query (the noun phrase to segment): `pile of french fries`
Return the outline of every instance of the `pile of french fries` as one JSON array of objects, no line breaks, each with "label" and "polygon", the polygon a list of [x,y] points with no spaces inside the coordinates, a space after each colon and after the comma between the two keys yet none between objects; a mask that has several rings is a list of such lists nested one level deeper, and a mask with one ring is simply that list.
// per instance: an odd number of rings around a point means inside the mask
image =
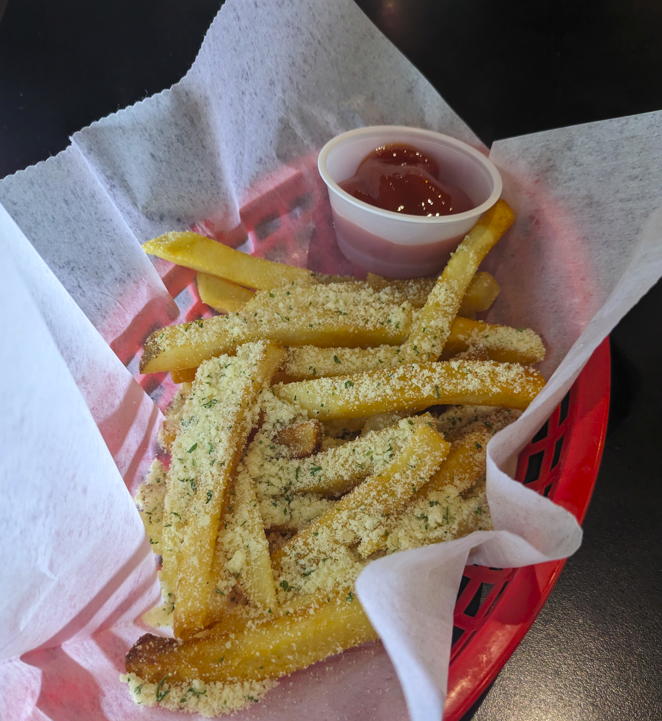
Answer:
[{"label": "pile of french fries", "polygon": [[136,499],[155,552],[163,559],[160,574],[165,603],[152,622],[171,624],[175,639],[144,635],[126,656],[126,678],[137,702],[214,715],[257,701],[280,676],[377,637],[354,592],[354,581],[365,565],[385,554],[454,538],[492,526],[485,491],[485,452],[490,438],[524,411],[545,383],[532,365],[544,359],[544,344],[532,330],[491,325],[474,318],[492,304],[500,290],[490,274],[477,272],[480,263],[514,220],[509,206],[500,200],[465,237],[438,279],[393,281],[369,275],[367,280],[327,276],[246,255],[194,233],[170,233],[144,245],[146,252],[196,270],[201,299],[222,315],[156,331],[147,341],[141,363],[141,373],[169,372],[181,388],[166,416],[159,440],[171,459],[167,466],[156,460]]}]

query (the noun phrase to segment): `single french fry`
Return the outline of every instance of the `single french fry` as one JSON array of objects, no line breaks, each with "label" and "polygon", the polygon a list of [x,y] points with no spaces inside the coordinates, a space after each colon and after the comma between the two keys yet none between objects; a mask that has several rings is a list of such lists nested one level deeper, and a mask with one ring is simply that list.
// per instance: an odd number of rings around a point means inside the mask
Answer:
[{"label": "single french fry", "polygon": [[462,500],[460,507],[460,511],[457,515],[456,522],[456,537],[466,536],[475,531],[482,530],[493,530],[493,525],[487,498],[486,489],[486,478],[482,478],[467,492],[459,496]]},{"label": "single french fry", "polygon": [[409,441],[395,459],[379,473],[371,476],[345,496],[329,511],[297,534],[273,554],[272,561],[275,572],[286,578],[288,585],[296,584],[299,576],[306,577],[318,567],[323,557],[333,556],[335,547],[359,544],[358,552],[365,558],[372,553],[376,546],[415,493],[426,484],[448,454],[450,447],[437,432],[424,422],[416,428]]},{"label": "single french fry", "polygon": [[498,284],[492,275],[487,272],[478,272],[471,281],[465,293],[458,311],[459,316],[473,318],[476,312],[482,312],[488,310],[497,298],[500,291]]},{"label": "single french fry", "polygon": [[186,383],[192,383],[195,377],[197,371],[197,367],[187,369],[175,370],[171,371],[171,376],[173,383],[177,384]]},{"label": "single french fry", "polygon": [[[286,359],[278,379],[282,383],[359,373],[394,367],[408,362],[401,348],[391,345],[363,348],[327,348],[306,345],[288,348]],[[449,338],[441,359],[448,360],[464,352],[478,348],[481,356],[485,353],[490,360],[527,365],[538,363],[545,358],[545,348],[539,336],[532,330],[525,328],[518,329],[458,317],[453,321]]]},{"label": "single french fry", "polygon": [[382,470],[396,458],[398,454],[410,441],[417,426],[435,421],[429,414],[403,419],[397,425],[367,434],[336,447],[299,460],[276,459],[273,463],[253,469],[255,480],[266,484],[269,494],[282,496],[289,495],[294,498],[303,493],[314,493],[322,496],[337,497],[349,491],[367,477]]},{"label": "single french fry", "polygon": [[334,592],[319,595],[314,602],[280,615],[274,613],[265,618],[243,624],[235,623],[233,632],[216,635],[212,632],[207,638],[195,639],[182,643],[174,640],[148,635],[141,637],[126,656],[126,671],[152,683],[162,682],[162,699],[174,683],[198,680],[205,682],[255,681],[278,678],[303,668],[343,650],[377,638],[376,634],[355,595],[345,587]]},{"label": "single french fry", "polygon": [[545,347],[540,337],[533,330],[526,328],[514,328],[507,326],[490,324],[465,318],[457,317],[453,322],[450,336],[441,356],[441,360],[447,360],[460,353],[475,347],[481,347],[486,350],[491,360],[506,363],[520,363],[524,365],[531,365],[541,362],[545,356]]},{"label": "single french fry", "polygon": [[[170,527],[164,529],[163,568],[168,586],[175,589],[174,634],[184,639],[208,624],[209,598],[213,583],[210,574],[215,551],[220,518],[223,511],[226,492],[258,410],[257,403],[259,396],[282,361],[283,350],[271,343],[261,342],[240,347],[236,357],[224,356],[201,364],[183,412],[181,422],[182,428],[173,445],[171,465],[168,474],[165,508]],[[170,565],[177,569],[176,579],[169,572]]]},{"label": "single french fry", "polygon": [[199,272],[196,278],[200,299],[215,310],[221,313],[228,313],[240,311],[254,296],[254,291],[243,287],[222,278]]},{"label": "single french fry", "polygon": [[510,226],[514,219],[513,213],[505,201],[500,200],[486,212],[458,246],[429,295],[425,307],[421,310],[412,326],[410,335],[403,347],[407,359],[424,362],[438,360],[450,335],[451,325],[458,312],[466,291],[480,264],[485,256]]},{"label": "single french fry", "polygon": [[377,347],[353,348],[336,347],[332,348],[322,348],[310,345],[287,348],[286,359],[277,380],[285,383],[320,378],[349,375],[378,369],[395,367],[406,361],[399,347],[391,345],[382,345]]},{"label": "single french fry", "polygon": [[276,443],[286,448],[287,456],[292,459],[302,459],[317,453],[321,448],[323,437],[323,427],[321,423],[314,419],[310,420],[285,427],[276,434],[274,438]]},{"label": "single french fry", "polygon": [[544,379],[536,370],[516,364],[474,361],[448,361],[444,362],[404,365],[388,370],[381,370],[348,376],[316,379],[275,386],[274,390],[281,399],[296,403],[312,417],[322,420],[365,417],[372,414],[410,409],[423,410],[433,405],[448,404],[456,405],[469,404],[499,406],[524,410],[544,386]]},{"label": "single french fry", "polygon": [[[230,498],[228,512],[234,518],[227,532],[232,538],[227,544],[234,557],[229,562],[235,561],[238,568],[237,582],[250,602],[266,611],[269,607],[273,611],[277,606],[276,594],[268,545],[256,495],[250,477],[245,473],[239,473]],[[235,568],[229,568],[232,573]]]},{"label": "single french fry", "polygon": [[359,302],[358,308],[352,304],[352,296],[346,293],[329,290],[326,303],[308,307],[297,307],[295,302],[290,303],[288,290],[275,289],[256,293],[255,297],[241,312],[167,327],[152,333],[146,343],[140,363],[141,374],[194,368],[204,360],[223,354],[232,354],[240,344],[266,339],[288,346],[313,345],[324,347],[342,346],[353,347],[402,343],[407,336],[411,322],[411,306],[407,303],[394,303],[387,293],[382,295],[371,291],[355,296],[353,302]]},{"label": "single french fry", "polygon": [[191,231],[184,232],[171,232],[147,242],[142,247],[145,252],[194,270],[228,280],[236,284],[252,288],[263,288],[268,289],[284,285],[309,284],[314,282],[314,274],[307,270],[263,259],[237,251],[216,241]]}]

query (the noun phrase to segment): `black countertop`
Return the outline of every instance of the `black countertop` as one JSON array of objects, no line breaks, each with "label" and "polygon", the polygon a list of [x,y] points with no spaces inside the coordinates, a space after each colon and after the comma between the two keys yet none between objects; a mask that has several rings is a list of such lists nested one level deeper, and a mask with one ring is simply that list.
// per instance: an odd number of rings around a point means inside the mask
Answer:
[{"label": "black countertop", "polygon": [[[659,282],[612,333],[612,402],[607,442],[594,496],[586,518],[584,545],[571,559],[536,622],[483,699],[467,717],[480,721],[543,721],[662,720],[662,452],[657,432],[662,409],[662,286]],[[662,109],[662,4],[657,0],[607,0],[512,2],[489,0],[360,0],[359,5],[396,46],[404,52],[487,144],[500,138],[589,121]],[[117,0],[107,4],[80,0],[9,0],[0,27],[0,178],[65,149],[69,135],[93,121],[177,82],[189,67],[220,4],[217,0]]]}]

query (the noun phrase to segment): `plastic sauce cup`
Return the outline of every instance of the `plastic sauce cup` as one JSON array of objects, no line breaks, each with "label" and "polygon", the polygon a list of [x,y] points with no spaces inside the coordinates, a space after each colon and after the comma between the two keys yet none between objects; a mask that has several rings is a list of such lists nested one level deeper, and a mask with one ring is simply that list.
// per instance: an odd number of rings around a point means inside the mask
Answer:
[{"label": "plastic sauce cup", "polygon": [[[328,188],[338,245],[345,256],[354,263],[368,271],[389,278],[409,278],[433,275],[440,271],[462,239],[483,213],[496,203],[502,191],[502,180],[495,166],[481,153],[465,143],[436,132],[402,126],[372,126],[349,131],[334,138],[323,147],[318,158],[319,171]],[[413,216],[380,209],[356,199],[337,185],[354,176],[361,161],[380,145],[402,143],[413,146],[436,160],[440,169],[440,179],[455,185],[465,192],[475,207],[467,212],[439,217]]]}]

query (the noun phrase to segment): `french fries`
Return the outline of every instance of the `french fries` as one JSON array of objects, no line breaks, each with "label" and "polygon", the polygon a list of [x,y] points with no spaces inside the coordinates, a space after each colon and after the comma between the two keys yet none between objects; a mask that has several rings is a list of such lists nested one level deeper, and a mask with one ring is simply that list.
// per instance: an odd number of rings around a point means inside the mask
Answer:
[{"label": "french fries", "polygon": [[[408,362],[401,347],[384,345],[370,348],[321,348],[313,346],[290,347],[279,380],[285,382],[352,374],[393,367]],[[523,365],[531,365],[544,360],[545,349],[541,339],[534,331],[524,328],[517,329],[458,317],[452,323],[449,338],[442,356],[443,361],[450,359],[461,353],[478,347],[492,360],[504,363],[519,363]]]},{"label": "french fries", "polygon": [[358,553],[365,558],[378,548],[381,540],[392,526],[399,514],[414,495],[429,482],[433,474],[447,455],[450,447],[436,431],[426,424],[419,424],[409,442],[391,464],[379,473],[371,476],[345,496],[328,512],[298,533],[272,556],[272,562],[277,572],[286,579],[288,586],[296,585],[300,578],[318,571],[322,557],[327,556],[331,561],[338,548],[358,543]]},{"label": "french fries", "polygon": [[448,361],[444,362],[402,365],[390,370],[373,371],[354,375],[304,381],[276,386],[276,393],[281,399],[296,403],[313,417],[323,421],[342,418],[357,418],[375,414],[410,409],[420,411],[435,405],[448,404],[458,405],[467,404],[499,406],[524,410],[544,386],[544,380],[538,372],[530,368],[514,364],[474,361]]},{"label": "french fries", "polygon": [[175,589],[174,632],[181,639],[207,626],[212,582],[210,575],[219,523],[230,481],[257,413],[257,400],[283,359],[283,350],[267,342],[244,345],[234,358],[220,357],[204,363],[200,366],[182,414],[182,430],[173,443],[171,465],[168,473],[165,511],[170,521],[169,528],[164,528],[163,549],[163,572],[169,587]]},{"label": "french fries", "polygon": [[236,623],[233,633],[215,635],[182,643],[173,640],[149,635],[141,637],[127,656],[126,665],[127,672],[155,685],[166,679],[161,687],[162,693],[176,683],[189,684],[194,681],[215,682],[257,681],[281,677],[352,646],[377,638],[358,600],[347,587],[313,597],[308,604],[263,618]]},{"label": "french fries", "polygon": [[269,289],[284,285],[299,284],[306,285],[314,282],[314,274],[306,270],[266,260],[240,252],[197,233],[188,231],[168,233],[143,244],[143,250],[147,253],[197,271],[228,280],[232,283],[250,288]]},{"label": "french fries", "polygon": [[545,356],[545,347],[540,337],[533,330],[523,327],[519,328],[485,323],[481,321],[472,320],[457,316],[452,324],[450,335],[441,355],[441,360],[447,360],[462,352],[466,351],[474,347],[483,347],[491,359],[502,363],[519,363],[525,365],[533,365],[542,361]]},{"label": "french fries", "polygon": [[377,292],[366,288],[357,295],[339,283],[331,286],[316,286],[318,301],[314,306],[310,301],[302,302],[295,287],[258,292],[242,311],[233,315],[216,317],[168,327],[155,332],[148,338],[140,363],[140,373],[183,370],[197,367],[202,361],[223,354],[234,353],[239,345],[260,340],[269,340],[287,346],[306,345],[355,347],[388,344],[400,344],[407,336],[411,323],[411,307],[407,302],[397,303],[389,289]]},{"label": "french fries", "polygon": [[[520,413],[504,409],[492,410],[491,414],[465,427],[458,439],[453,442],[446,458],[428,483],[414,495],[413,502],[395,523],[388,533],[377,540],[373,550],[387,549],[391,552],[426,545],[444,540],[448,537],[458,537],[478,528],[487,518],[488,510],[486,500],[479,505],[474,504],[477,494],[467,493],[485,479],[486,451],[488,442],[494,434],[517,418]],[[462,531],[456,530],[453,535],[453,523],[462,520]],[[468,514],[466,502],[470,498]],[[473,519],[475,527],[468,525]],[[462,494],[468,494],[466,500]]]},{"label": "french fries", "polygon": [[501,199],[485,213],[456,249],[431,292],[424,307],[418,316],[403,349],[408,360],[435,361],[439,359],[450,333],[451,325],[459,309],[466,291],[474,276],[480,263],[488,252],[512,224],[514,217],[508,205]]},{"label": "french fries", "polygon": [[127,655],[125,679],[140,703],[214,714],[235,710],[260,699],[279,677],[377,636],[353,591],[357,575],[377,556],[443,541],[492,526],[485,485],[487,442],[501,428],[515,420],[545,385],[542,376],[530,366],[544,359],[545,346],[533,330],[487,324],[473,317],[491,306],[499,292],[498,283],[487,273],[476,273],[481,260],[513,221],[509,207],[501,201],[469,232],[438,279],[391,280],[368,274],[367,280],[322,275],[245,255],[194,233],[170,233],[144,245],[145,251],[197,270],[201,300],[225,315],[158,330],[148,338],[140,364],[141,373],[170,372],[174,382],[181,384],[158,437],[171,458],[169,467],[156,461],[136,498],[154,550],[162,556],[163,609],[152,618],[170,616],[176,640],[144,635]]},{"label": "french fries", "polygon": [[228,500],[228,514],[234,517],[229,529],[223,530],[235,537],[231,540],[224,539],[232,555],[230,562],[236,564],[230,569],[235,571],[238,584],[248,599],[256,606],[264,610],[277,608],[276,594],[268,546],[257,499],[251,479],[246,473],[239,473]]},{"label": "french fries", "polygon": [[408,443],[419,426],[434,421],[431,416],[425,415],[403,419],[396,425],[374,432],[301,460],[278,459],[261,467],[248,466],[256,483],[269,484],[263,493],[268,496],[283,495],[287,493],[301,494],[312,493],[331,498],[342,496],[370,475],[380,472],[391,463]]}]

